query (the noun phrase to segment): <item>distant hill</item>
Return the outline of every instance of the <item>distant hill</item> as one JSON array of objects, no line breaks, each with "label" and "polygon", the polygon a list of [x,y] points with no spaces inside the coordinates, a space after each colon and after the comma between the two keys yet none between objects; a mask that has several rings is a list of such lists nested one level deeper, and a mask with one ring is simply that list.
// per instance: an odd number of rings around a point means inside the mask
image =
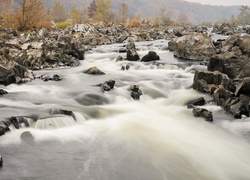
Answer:
[{"label": "distant hill", "polygon": [[[213,22],[225,19],[230,19],[234,15],[238,15],[239,13],[240,6],[220,6],[204,5],[197,3],[187,2],[183,0],[113,0],[114,9],[117,10],[120,4],[124,2],[128,5],[130,14],[139,14],[143,17],[153,17],[157,16],[160,8],[163,8],[171,12],[172,16],[171,16],[174,20],[181,13],[185,13],[188,17],[191,22],[196,23],[200,23],[205,21],[208,22]],[[69,9],[73,9],[77,7],[84,7],[88,6],[93,0],[61,0]],[[54,1],[52,0],[44,0],[46,4],[51,6]]]}]

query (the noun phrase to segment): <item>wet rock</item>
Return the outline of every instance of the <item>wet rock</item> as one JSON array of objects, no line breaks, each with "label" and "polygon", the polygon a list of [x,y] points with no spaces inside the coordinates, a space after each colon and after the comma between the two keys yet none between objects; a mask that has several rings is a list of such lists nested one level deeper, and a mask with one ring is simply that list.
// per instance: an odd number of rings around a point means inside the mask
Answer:
[{"label": "wet rock", "polygon": [[204,92],[212,94],[215,89],[220,85],[222,85],[225,89],[229,90],[233,89],[233,83],[231,79],[225,74],[222,73],[218,71],[210,72],[212,71],[202,70],[197,70],[195,73],[194,79],[193,82],[193,88],[201,92]]},{"label": "wet rock", "polygon": [[52,79],[54,80],[52,81],[61,81],[63,79],[60,75],[56,74],[54,74]]},{"label": "wet rock", "polygon": [[1,126],[0,127],[0,136],[4,135],[5,133],[5,128]]},{"label": "wet rock", "polygon": [[19,128],[24,126],[25,127],[29,127],[29,123],[26,117],[22,116],[12,116],[9,120],[13,126],[17,129],[19,129]]},{"label": "wet rock", "polygon": [[116,59],[116,62],[124,61],[123,57],[122,56],[118,56]]},{"label": "wet rock", "polygon": [[139,89],[139,85],[129,85],[131,86],[127,89],[130,91],[131,91],[131,97],[135,100],[139,100],[141,95],[143,94],[141,90]]},{"label": "wet rock", "polygon": [[235,94],[237,96],[242,95],[240,94],[250,95],[250,77],[242,79],[240,83],[236,85],[236,89]]},{"label": "wet rock", "polygon": [[143,56],[143,59],[142,57],[141,61],[146,62],[155,61],[156,60],[160,60],[159,54],[158,56],[157,53],[154,51],[149,51],[147,55]]},{"label": "wet rock", "polygon": [[39,78],[44,81],[46,82],[47,81],[52,80],[49,75],[44,74],[39,77]]},{"label": "wet rock", "polygon": [[49,75],[43,74],[42,75],[37,78],[39,78],[44,81],[46,82],[47,81],[61,81],[63,79],[60,75],[56,74],[54,74],[51,78]]},{"label": "wet rock", "polygon": [[242,94],[238,97],[232,97],[227,100],[224,107],[226,111],[227,111],[232,114],[234,118],[241,118],[243,114],[244,115],[248,117],[249,117],[250,113],[250,109],[249,111],[250,105],[250,96],[247,96]]},{"label": "wet rock", "polygon": [[0,121],[0,136],[5,134],[5,133],[10,131],[9,126],[12,124],[5,121]]},{"label": "wet rock", "polygon": [[25,67],[20,65],[13,61],[10,61],[6,64],[4,64],[0,65],[0,84],[7,85],[14,83],[21,83],[30,81],[34,79],[34,77],[33,72]]},{"label": "wet rock", "polygon": [[0,155],[0,167],[4,166],[3,165],[3,159],[1,153]]},{"label": "wet rock", "polygon": [[51,115],[57,115],[58,114],[71,116],[76,120],[75,116],[73,112],[73,111],[61,109],[51,109],[50,112]]},{"label": "wet rock", "polygon": [[235,96],[233,95],[235,94],[230,91],[226,90],[223,86],[219,85],[215,91],[214,90],[213,95],[214,99],[217,104],[217,105],[224,106],[226,102],[228,99],[229,98]]},{"label": "wet rock", "polygon": [[187,107],[189,108],[193,108],[195,106],[201,106],[205,105],[205,101],[204,97],[200,97],[200,98],[193,100],[192,100],[187,103]]},{"label": "wet rock", "polygon": [[6,90],[2,89],[0,89],[0,95],[8,94],[8,92]]},{"label": "wet rock", "polygon": [[130,40],[129,38],[128,43],[126,47],[127,51],[127,60],[132,61],[138,61],[140,59],[135,47],[134,41],[131,39]]},{"label": "wet rock", "polygon": [[192,110],[194,116],[197,117],[202,117],[207,121],[211,122],[213,121],[213,117],[212,112],[207,110],[208,109],[202,108],[194,108],[193,111]]},{"label": "wet rock", "polygon": [[99,85],[102,92],[109,91],[114,88],[115,82],[114,80],[110,80],[106,81],[103,83],[97,85],[98,87]]},{"label": "wet rock", "polygon": [[125,64],[127,65],[122,65],[121,70],[129,70],[130,68],[130,64]]},{"label": "wet rock", "polygon": [[96,67],[95,66],[88,69],[85,71],[83,72],[87,74],[98,75],[104,75],[105,73],[100,70]]},{"label": "wet rock", "polygon": [[126,53],[127,51],[127,49],[125,48],[120,48],[118,52],[121,53]]}]

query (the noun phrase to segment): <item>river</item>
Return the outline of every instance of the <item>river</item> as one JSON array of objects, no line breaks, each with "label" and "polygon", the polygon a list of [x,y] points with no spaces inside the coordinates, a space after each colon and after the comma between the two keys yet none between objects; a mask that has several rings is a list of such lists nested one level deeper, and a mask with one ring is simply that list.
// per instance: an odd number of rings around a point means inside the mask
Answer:
[{"label": "river", "polygon": [[[195,69],[205,69],[206,67],[198,64],[189,66],[187,62],[180,61],[174,58],[172,53],[166,50],[167,41],[163,40],[136,43],[140,57],[146,54],[150,50],[155,50],[161,59],[158,63],[148,63],[123,61],[115,62],[118,55],[126,56],[117,52],[125,44],[119,44],[99,46],[86,53],[85,60],[81,62],[81,66],[72,68],[49,69],[35,72],[36,76],[58,74],[62,76],[63,80],[58,82],[52,81],[45,82],[40,79],[36,79],[31,82],[19,85],[13,84],[6,87],[0,86],[10,93],[1,97],[0,106],[0,118],[4,119],[13,116],[21,116],[30,117],[30,127],[18,129],[12,128],[10,132],[0,137],[0,149],[4,162],[0,172],[0,180],[185,180],[250,180],[250,146],[249,142],[250,119],[245,117],[239,120],[234,120],[219,107],[210,102],[205,107],[213,112],[214,122],[210,123],[201,118],[194,118],[191,109],[186,109],[186,103],[190,100],[203,96],[208,102],[213,98],[209,96],[198,92],[192,89],[193,78]],[[138,101],[131,98],[127,87],[137,84],[143,93]],[[114,89],[103,93],[97,85],[111,79],[116,81]],[[107,74],[96,76],[84,74],[83,71],[95,65]],[[56,109],[61,109],[73,111],[75,117],[59,115],[50,115]],[[34,141],[21,140],[20,135],[27,130],[33,135]],[[130,69],[122,71],[121,66],[129,64]],[[37,120],[34,123],[31,119]]]}]

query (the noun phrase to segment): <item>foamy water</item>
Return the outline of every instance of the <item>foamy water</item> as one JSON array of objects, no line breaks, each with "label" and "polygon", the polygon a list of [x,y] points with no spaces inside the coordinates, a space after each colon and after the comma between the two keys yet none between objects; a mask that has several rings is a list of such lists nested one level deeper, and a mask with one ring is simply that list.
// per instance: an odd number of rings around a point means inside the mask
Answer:
[{"label": "foamy water", "polygon": [[[38,79],[24,85],[11,85],[3,88],[7,90],[9,94],[1,98],[0,107],[1,119],[19,115],[38,119],[32,123],[30,128],[15,129],[0,138],[0,151],[4,160],[4,165],[0,170],[0,179],[15,179],[92,180],[201,180],[245,180],[250,179],[250,146],[247,140],[250,127],[249,118],[245,118],[239,121],[232,121],[230,116],[226,115],[221,108],[211,104],[205,107],[214,112],[214,123],[209,123],[200,118],[193,117],[192,110],[186,108],[185,104],[190,100],[204,96],[208,102],[212,98],[191,89],[195,68],[206,68],[202,66],[194,66],[183,69],[176,65],[182,63],[173,58],[171,53],[160,48],[166,45],[166,41],[155,41],[150,47],[148,42],[137,44],[141,58],[150,50],[154,50],[160,55],[162,64],[121,61],[116,63],[116,57],[123,54],[118,54],[117,51],[121,45],[106,46],[98,47],[86,56],[80,67],[55,70],[36,71],[37,75],[46,73],[52,75],[56,73],[61,75],[64,79],[59,82],[44,82]],[[143,93],[139,101],[132,100],[128,88],[131,84],[138,84]],[[110,79],[116,80],[115,88],[110,91],[103,93],[96,85]],[[107,74],[103,76],[92,76],[81,73],[92,66],[96,66]],[[52,109],[66,109],[74,112],[74,117],[49,114]],[[21,141],[20,136],[24,131],[29,131],[34,137],[34,141]],[[121,66],[130,64],[130,70],[121,71]]]}]

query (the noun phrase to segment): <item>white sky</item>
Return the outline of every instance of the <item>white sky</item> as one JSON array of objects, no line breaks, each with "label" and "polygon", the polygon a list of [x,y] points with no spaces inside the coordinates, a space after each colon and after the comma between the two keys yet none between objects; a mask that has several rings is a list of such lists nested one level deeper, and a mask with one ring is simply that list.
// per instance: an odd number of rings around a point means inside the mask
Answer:
[{"label": "white sky", "polygon": [[250,6],[250,0],[184,0],[186,1],[193,2],[197,2],[202,4],[217,5],[222,5],[226,6],[235,5],[245,5]]}]

